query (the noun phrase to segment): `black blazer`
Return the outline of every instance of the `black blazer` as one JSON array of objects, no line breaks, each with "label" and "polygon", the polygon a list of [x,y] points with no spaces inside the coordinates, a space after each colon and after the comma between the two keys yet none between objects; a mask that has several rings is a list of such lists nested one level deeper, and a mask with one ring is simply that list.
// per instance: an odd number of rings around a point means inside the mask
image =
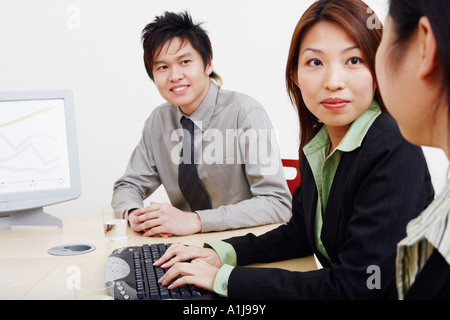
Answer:
[{"label": "black blazer", "polygon": [[[343,153],[332,185],[323,219],[321,238],[324,246],[331,260],[331,264],[318,252],[315,245],[314,226],[317,198],[317,191],[311,168],[303,154],[301,170],[301,183],[294,193],[292,205],[293,216],[290,222],[258,237],[250,234],[225,240],[233,246],[237,254],[237,264],[230,276],[228,286],[228,298],[233,299],[372,299],[376,298],[389,299],[397,298],[395,279],[396,244],[406,236],[406,224],[421,213],[435,197],[428,168],[421,149],[409,143],[402,137],[394,120],[384,112],[375,121],[367,133],[359,149]],[[325,268],[307,272],[295,272],[271,268],[246,268],[241,266],[258,262],[270,262],[310,255],[314,253]],[[372,288],[380,278],[380,288]],[[374,265],[379,271],[372,271]]]}]

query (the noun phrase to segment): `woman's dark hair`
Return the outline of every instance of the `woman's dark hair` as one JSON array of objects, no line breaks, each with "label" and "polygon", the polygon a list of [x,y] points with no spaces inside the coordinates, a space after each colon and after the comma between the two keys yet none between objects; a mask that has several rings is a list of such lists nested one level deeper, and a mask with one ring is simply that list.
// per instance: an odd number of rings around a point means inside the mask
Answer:
[{"label": "woman's dark hair", "polygon": [[[323,124],[307,109],[303,100],[300,90],[295,83],[294,78],[297,71],[300,46],[302,40],[306,32],[313,26],[318,23],[323,21],[335,23],[346,31],[346,32],[358,45],[364,56],[363,57],[369,68],[375,83],[377,84],[375,70],[375,58],[376,52],[382,37],[382,27],[381,23],[377,23],[377,27],[370,26],[368,22],[374,14],[365,3],[359,0],[321,0],[312,4],[305,12],[299,21],[294,31],[291,42],[287,63],[285,76],[287,91],[291,101],[297,109],[300,125],[300,135],[299,158],[301,160],[303,148],[314,136]],[[376,89],[374,98],[379,104],[382,110],[386,111],[380,95],[378,89]]]},{"label": "woman's dark hair", "polygon": [[[154,60],[160,52],[162,48],[167,42],[177,37],[181,39],[183,45],[185,41],[189,41],[193,48],[198,51],[202,58],[205,68],[208,62],[211,62],[213,56],[211,43],[206,31],[201,27],[201,23],[195,25],[189,13],[185,11],[181,13],[165,12],[163,15],[155,17],[154,21],[146,25],[142,32],[142,41],[144,52],[143,56],[146,70],[150,78],[154,81],[152,69]],[[219,86],[222,84],[222,79],[214,71],[210,74],[210,78],[214,79]]]},{"label": "woman's dark hair", "polygon": [[389,6],[389,16],[393,19],[395,37],[394,50],[392,50],[392,55],[391,66],[397,65],[403,55],[404,50],[406,50],[406,46],[417,27],[421,17],[426,16],[430,22],[436,42],[438,54],[444,73],[442,92],[446,93],[448,106],[448,116],[450,121],[450,29],[449,25],[450,17],[450,4],[449,0],[391,0]]}]

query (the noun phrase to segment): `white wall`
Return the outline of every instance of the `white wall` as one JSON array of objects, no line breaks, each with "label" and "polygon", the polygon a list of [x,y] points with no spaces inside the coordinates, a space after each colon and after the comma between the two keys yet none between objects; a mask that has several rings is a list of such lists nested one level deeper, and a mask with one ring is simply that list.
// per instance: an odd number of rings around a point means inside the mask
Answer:
[{"label": "white wall", "polygon": [[[0,91],[31,90],[72,89],[74,94],[82,188],[82,195],[79,199],[47,208],[48,212],[62,212],[97,211],[110,201],[114,181],[123,173],[129,157],[140,136],[144,121],[156,106],[163,102],[155,87],[146,74],[142,60],[142,49],[139,37],[144,26],[166,10],[178,12],[187,9],[196,21],[203,21],[213,43],[215,71],[225,80],[223,88],[245,92],[260,101],[266,108],[275,128],[279,130],[281,154],[283,158],[296,158],[298,146],[298,123],[296,114],[287,97],[284,81],[284,69],[291,36],[298,19],[313,0],[302,1],[298,0],[230,0],[226,1],[182,0],[1,0],[0,5]],[[386,14],[386,0],[367,1],[384,21]],[[434,153],[429,161],[439,173],[446,162],[432,160],[437,157]],[[166,198],[161,188],[155,197],[160,200]]]}]

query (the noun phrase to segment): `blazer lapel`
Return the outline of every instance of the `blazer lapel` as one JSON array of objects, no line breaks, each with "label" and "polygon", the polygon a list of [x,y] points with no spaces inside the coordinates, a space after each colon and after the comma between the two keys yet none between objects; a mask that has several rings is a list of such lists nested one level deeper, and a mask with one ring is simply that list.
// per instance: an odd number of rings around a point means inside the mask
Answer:
[{"label": "blazer lapel", "polygon": [[[353,185],[352,183],[348,184],[347,181],[352,180],[355,158],[359,152],[359,148],[351,152],[344,152],[341,157],[330,191],[327,204],[323,218],[323,222],[321,234],[322,242],[331,260],[336,261],[339,248],[342,244],[340,240],[344,236],[342,233],[342,229],[346,227],[348,223],[347,219],[351,216],[352,212],[348,212],[350,207],[345,205],[345,201],[347,193],[353,193],[358,191],[352,189]],[[343,208],[347,208],[347,210],[343,210]]]},{"label": "blazer lapel", "polygon": [[312,187],[302,189],[302,199],[304,214],[305,226],[307,234],[308,239],[311,247],[316,254],[320,254],[317,250],[315,242],[315,215],[317,203],[318,194],[317,189],[312,171],[306,159],[307,158],[303,158],[304,168],[302,174],[302,180],[303,186],[310,186]]}]

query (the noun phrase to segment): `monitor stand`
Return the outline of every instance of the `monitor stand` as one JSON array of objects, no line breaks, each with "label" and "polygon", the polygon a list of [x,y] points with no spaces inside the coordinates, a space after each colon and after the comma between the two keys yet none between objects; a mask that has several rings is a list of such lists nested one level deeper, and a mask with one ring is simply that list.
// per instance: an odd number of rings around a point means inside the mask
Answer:
[{"label": "monitor stand", "polygon": [[14,226],[53,226],[62,227],[62,220],[56,217],[44,212],[43,207],[35,208],[6,213],[0,213],[0,230],[4,229],[8,229]]}]

